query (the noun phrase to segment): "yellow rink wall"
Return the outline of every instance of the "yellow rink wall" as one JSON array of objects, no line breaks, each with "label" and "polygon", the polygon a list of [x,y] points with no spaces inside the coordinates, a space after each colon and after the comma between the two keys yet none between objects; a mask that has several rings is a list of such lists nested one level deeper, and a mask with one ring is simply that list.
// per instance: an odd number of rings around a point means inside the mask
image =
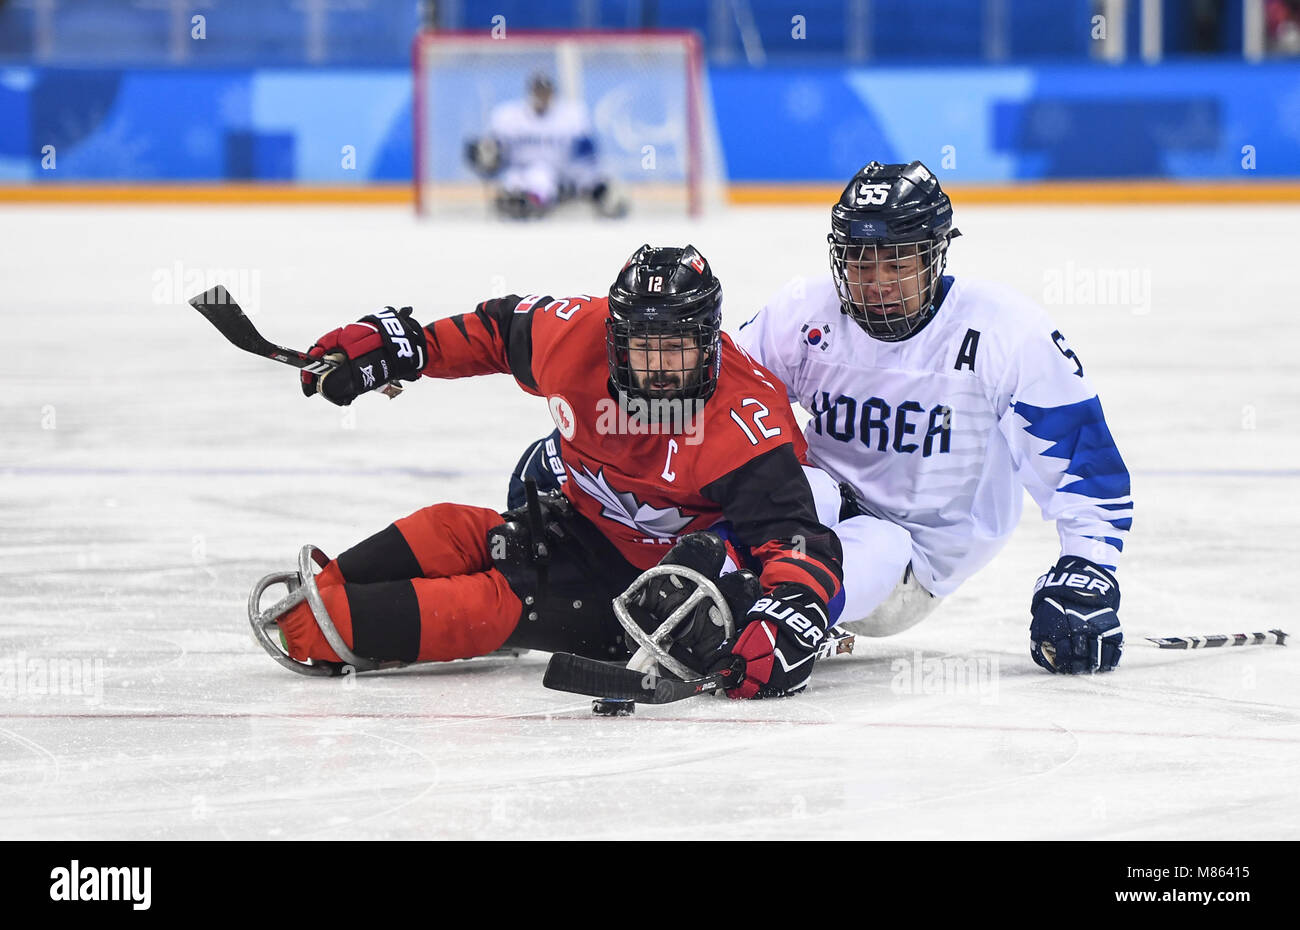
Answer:
[{"label": "yellow rink wall", "polygon": [[[119,204],[123,205],[258,204],[351,205],[412,204],[413,194],[409,183],[353,186],[216,183],[212,184],[70,184],[0,185],[0,205],[25,204]],[[974,185],[944,185],[955,201],[963,205],[1014,205],[1241,204],[1300,203],[1300,181],[1235,182],[1115,181],[1072,181],[1062,182]],[[737,184],[728,186],[727,201],[734,205],[827,205],[838,199],[842,184]]]}]

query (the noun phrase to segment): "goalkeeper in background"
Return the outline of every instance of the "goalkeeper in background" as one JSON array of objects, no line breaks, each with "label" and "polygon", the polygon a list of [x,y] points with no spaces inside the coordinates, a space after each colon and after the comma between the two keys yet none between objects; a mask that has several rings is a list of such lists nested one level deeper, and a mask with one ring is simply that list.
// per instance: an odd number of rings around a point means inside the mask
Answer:
[{"label": "goalkeeper in background", "polygon": [[580,198],[590,201],[599,215],[619,218],[628,212],[627,200],[607,177],[601,177],[589,115],[582,101],[557,99],[553,79],[539,72],[528,79],[526,98],[501,103],[492,110],[486,135],[466,143],[466,159],[479,177],[496,182],[495,207],[501,216],[518,220],[543,216],[561,202]]}]

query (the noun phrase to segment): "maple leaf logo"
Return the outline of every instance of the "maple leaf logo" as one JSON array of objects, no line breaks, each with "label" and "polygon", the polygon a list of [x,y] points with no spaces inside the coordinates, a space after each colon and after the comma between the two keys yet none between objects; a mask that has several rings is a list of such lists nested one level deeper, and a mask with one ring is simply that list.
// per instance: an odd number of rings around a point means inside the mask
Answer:
[{"label": "maple leaf logo", "polygon": [[683,515],[678,508],[657,508],[641,502],[631,492],[620,492],[611,487],[604,475],[602,467],[594,476],[584,465],[578,470],[572,470],[572,477],[579,488],[602,504],[602,516],[651,536],[666,538],[676,536],[692,521],[693,517]]}]

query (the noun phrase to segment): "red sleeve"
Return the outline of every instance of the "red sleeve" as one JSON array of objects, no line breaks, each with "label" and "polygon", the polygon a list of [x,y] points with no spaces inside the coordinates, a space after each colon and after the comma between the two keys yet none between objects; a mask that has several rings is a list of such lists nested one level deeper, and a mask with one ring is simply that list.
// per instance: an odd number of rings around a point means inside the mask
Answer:
[{"label": "red sleeve", "polygon": [[454,378],[493,373],[511,373],[527,393],[540,395],[538,374],[576,318],[600,317],[599,299],[583,296],[557,299],[536,295],[510,296],[481,302],[474,312],[438,320],[425,327],[430,355],[422,374],[438,378]]},{"label": "red sleeve", "polygon": [[735,536],[761,564],[760,581],[765,592],[785,583],[797,583],[809,588],[828,604],[840,589],[843,577],[841,544],[832,531],[817,520],[811,489],[790,443],[785,443],[737,466],[702,489],[703,495],[718,503]]}]

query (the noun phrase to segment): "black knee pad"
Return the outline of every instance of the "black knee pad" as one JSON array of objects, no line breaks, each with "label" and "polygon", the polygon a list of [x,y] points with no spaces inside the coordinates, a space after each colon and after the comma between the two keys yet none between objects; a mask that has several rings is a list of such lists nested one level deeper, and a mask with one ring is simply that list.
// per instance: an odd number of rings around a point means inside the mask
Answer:
[{"label": "black knee pad", "polygon": [[422,577],[423,573],[418,561],[411,548],[394,523],[342,553],[336,560],[346,582],[360,584],[405,580]]}]

